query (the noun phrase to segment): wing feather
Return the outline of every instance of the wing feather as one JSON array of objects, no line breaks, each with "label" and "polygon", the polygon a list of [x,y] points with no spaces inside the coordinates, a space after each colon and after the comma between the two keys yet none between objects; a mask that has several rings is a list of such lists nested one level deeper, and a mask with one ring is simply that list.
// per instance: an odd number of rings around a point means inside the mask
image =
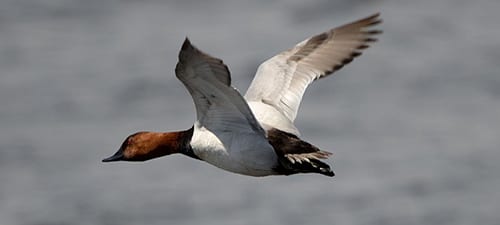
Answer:
[{"label": "wing feather", "polygon": [[231,87],[231,80],[229,71],[226,65],[219,59],[210,56],[202,52],[193,46],[187,38],[186,39],[179,54],[179,61],[176,67],[176,76],[185,86],[191,95],[195,104],[198,124],[212,131],[246,131],[259,133],[263,135],[265,134],[253,115],[245,100],[235,88]]},{"label": "wing feather", "polygon": [[[275,127],[280,127],[294,129],[293,122],[296,117],[300,103],[307,86],[315,80],[326,76],[338,70],[350,62],[356,57],[360,55],[362,50],[368,48],[370,43],[377,40],[373,37],[382,32],[379,30],[367,30],[368,28],[381,22],[378,13],[365,18],[330,30],[312,37],[301,42],[292,48],[281,53],[269,59],[260,65],[258,69],[255,77],[245,95],[245,97],[251,105],[255,105],[255,102],[273,106],[275,110],[279,111],[288,120],[290,124],[272,124],[274,121],[260,121]],[[265,112],[253,112],[259,115]],[[263,109],[266,107],[255,107]]]}]

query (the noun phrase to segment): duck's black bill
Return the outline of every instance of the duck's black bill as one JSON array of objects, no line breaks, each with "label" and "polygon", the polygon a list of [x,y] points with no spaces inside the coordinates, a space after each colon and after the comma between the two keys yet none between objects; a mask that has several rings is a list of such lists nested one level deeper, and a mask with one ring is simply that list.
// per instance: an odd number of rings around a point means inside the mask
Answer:
[{"label": "duck's black bill", "polygon": [[120,161],[124,159],[124,157],[122,153],[121,152],[117,152],[117,153],[109,157],[102,160],[102,162],[107,162]]}]

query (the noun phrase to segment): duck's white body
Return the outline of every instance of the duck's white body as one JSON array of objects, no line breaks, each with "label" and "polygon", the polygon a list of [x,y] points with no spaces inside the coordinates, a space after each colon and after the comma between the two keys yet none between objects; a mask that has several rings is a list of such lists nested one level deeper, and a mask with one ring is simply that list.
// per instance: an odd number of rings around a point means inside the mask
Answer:
[{"label": "duck's white body", "polygon": [[277,166],[278,160],[273,148],[266,139],[264,139],[259,135],[255,135],[255,133],[251,133],[224,131],[214,133],[204,127],[200,127],[199,124],[195,124],[192,138],[190,143],[194,153],[201,159],[219,168],[236,173],[253,176],[264,176],[276,174],[273,168]]}]

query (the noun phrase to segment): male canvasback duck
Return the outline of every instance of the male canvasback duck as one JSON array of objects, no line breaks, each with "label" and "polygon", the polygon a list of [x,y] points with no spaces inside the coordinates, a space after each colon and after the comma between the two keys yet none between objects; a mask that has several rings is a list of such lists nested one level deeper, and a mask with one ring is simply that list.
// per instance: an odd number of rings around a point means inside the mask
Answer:
[{"label": "male canvasback duck", "polygon": [[231,84],[230,72],[222,60],[213,57],[199,50],[186,37],[179,54],[179,61],[175,70],[177,78],[185,85],[192,97],[195,104],[197,119],[190,129],[174,132],[139,132],[128,136],[115,154],[103,160],[103,162],[120,161],[144,161],[176,153],[180,153],[206,162],[227,171],[250,176],[286,175],[300,173],[317,173],[334,177],[334,173],[322,159],[327,159],[332,153],[323,150],[299,138],[299,132],[294,123],[303,94],[310,83],[331,74],[350,62],[366,48],[370,42],[377,41],[374,37],[382,31],[369,28],[381,22],[378,13],[365,18],[330,30],[302,41],[293,47],[269,59],[260,65],[253,80],[244,97]]}]

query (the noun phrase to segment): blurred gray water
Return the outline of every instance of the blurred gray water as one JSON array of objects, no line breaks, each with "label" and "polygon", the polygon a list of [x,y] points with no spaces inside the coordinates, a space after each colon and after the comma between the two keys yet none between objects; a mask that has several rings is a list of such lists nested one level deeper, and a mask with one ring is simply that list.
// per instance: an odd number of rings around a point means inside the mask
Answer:
[{"label": "blurred gray water", "polygon": [[[18,225],[101,224],[201,224],[209,225],[267,224],[442,225],[500,224],[500,148],[500,0],[349,1],[249,1],[243,4],[228,0],[194,1],[2,0],[0,8],[0,224]],[[378,42],[362,56],[333,76],[314,84],[306,94],[297,122],[304,139],[336,154],[329,161],[338,175],[332,179],[319,175],[255,178],[232,174],[180,155],[141,163],[102,164],[100,160],[114,152],[128,134],[141,130],[167,131],[190,128],[195,116],[191,98],[173,73],[178,50],[186,35],[201,49],[223,59],[230,66],[235,86],[245,91],[258,65],[267,58],[307,37],[378,11],[382,12],[384,33]]]}]

